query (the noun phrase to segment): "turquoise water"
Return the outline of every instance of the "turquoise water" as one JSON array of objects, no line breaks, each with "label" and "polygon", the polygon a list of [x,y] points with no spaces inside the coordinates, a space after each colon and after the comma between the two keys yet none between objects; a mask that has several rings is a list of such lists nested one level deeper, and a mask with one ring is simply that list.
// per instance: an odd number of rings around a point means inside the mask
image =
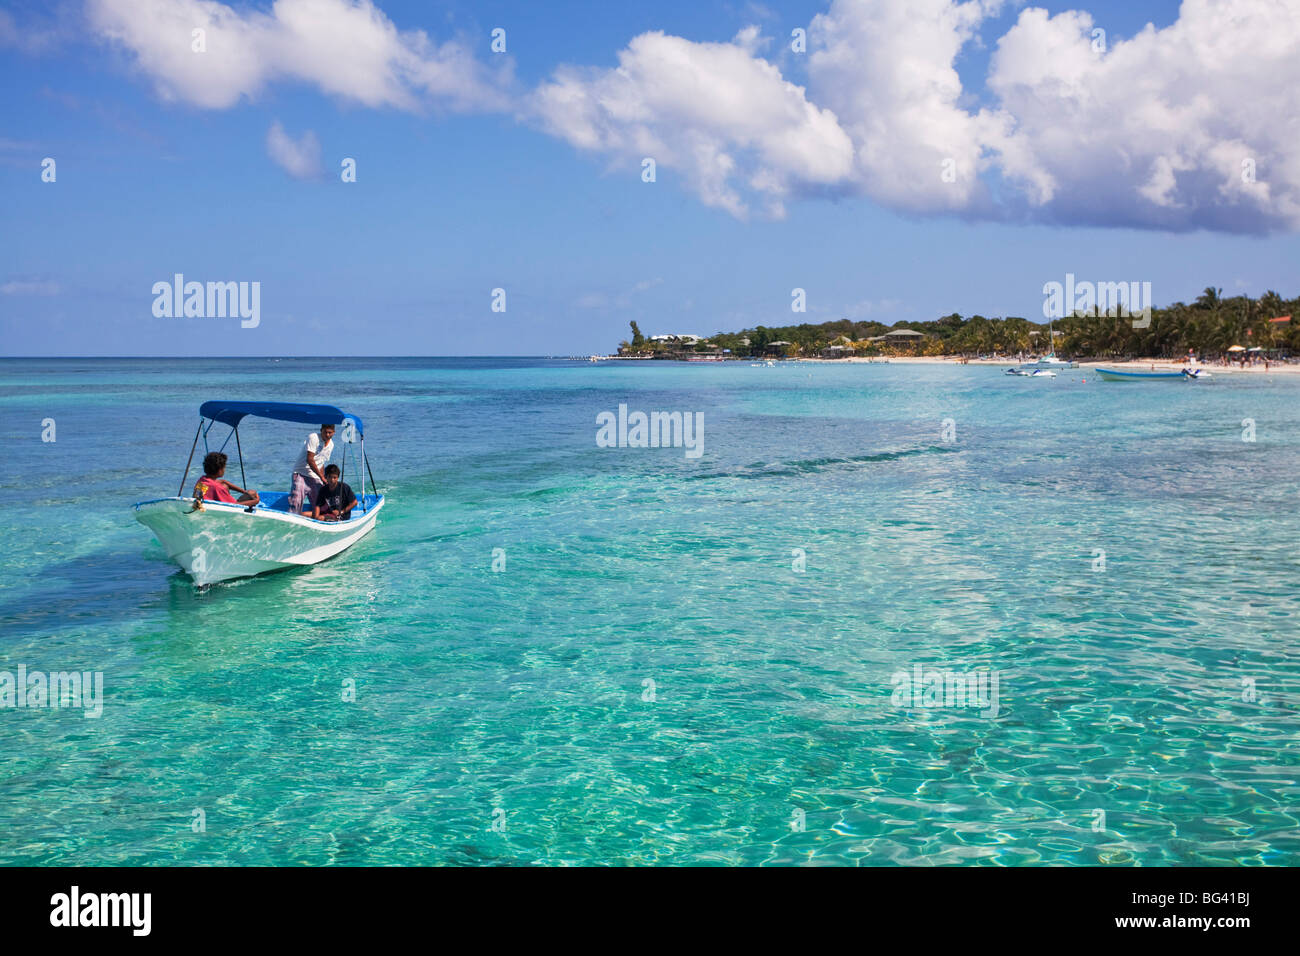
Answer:
[{"label": "turquoise water", "polygon": [[[0,620],[0,669],[102,671],[105,697],[99,720],[74,710],[0,709],[0,863],[53,864],[1295,864],[1300,846],[1297,741],[1300,680],[1300,377],[1220,375],[1210,382],[1101,383],[1085,371],[1043,381],[973,367],[542,362],[538,360],[284,360],[0,360],[0,432],[4,437]],[[329,563],[196,591],[131,515],[130,502],[175,493],[203,399],[220,397],[333,402],[364,417],[371,465],[389,503],[374,534]],[[681,449],[597,448],[595,416],[624,403],[634,410],[704,412],[703,456],[690,460]],[[894,706],[891,674],[917,666],[999,674],[998,716],[965,707]],[[251,419],[240,431],[252,486],[280,490],[306,428]],[[57,441],[41,442],[44,418],[56,420]]]}]

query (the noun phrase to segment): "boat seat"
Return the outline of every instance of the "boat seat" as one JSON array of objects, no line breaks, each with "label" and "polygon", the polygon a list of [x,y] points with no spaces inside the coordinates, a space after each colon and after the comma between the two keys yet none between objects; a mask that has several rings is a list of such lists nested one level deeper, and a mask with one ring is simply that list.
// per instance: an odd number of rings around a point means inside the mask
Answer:
[{"label": "boat seat", "polygon": [[284,512],[289,512],[289,494],[286,492],[273,492],[259,491],[262,508]]},{"label": "boat seat", "polygon": [[[261,509],[289,513],[289,493],[280,491],[260,492]],[[360,501],[365,507],[367,511],[377,502],[377,496],[373,494],[358,496]],[[354,517],[358,515],[358,511],[354,511]]]}]

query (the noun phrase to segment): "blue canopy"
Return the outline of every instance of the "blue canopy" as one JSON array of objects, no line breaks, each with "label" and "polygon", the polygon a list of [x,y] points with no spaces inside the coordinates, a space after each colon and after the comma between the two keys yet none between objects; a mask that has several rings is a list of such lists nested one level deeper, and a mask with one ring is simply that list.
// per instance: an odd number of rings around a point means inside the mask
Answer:
[{"label": "blue canopy", "polygon": [[329,424],[338,425],[347,420],[352,420],[359,435],[364,435],[362,420],[331,405],[272,402],[209,401],[202,404],[199,411],[202,417],[235,427],[245,417],[250,415],[269,419],[319,425]]}]

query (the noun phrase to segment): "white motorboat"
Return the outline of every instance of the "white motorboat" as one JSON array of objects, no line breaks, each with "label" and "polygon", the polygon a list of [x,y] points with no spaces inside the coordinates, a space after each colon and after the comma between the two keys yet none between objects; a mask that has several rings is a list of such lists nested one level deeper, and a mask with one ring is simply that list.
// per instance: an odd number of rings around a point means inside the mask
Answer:
[{"label": "white motorboat", "polygon": [[[171,560],[181,566],[199,586],[280,569],[314,564],[338,554],[372,531],[385,501],[370,476],[371,493],[366,493],[365,478],[371,472],[364,451],[364,437],[361,420],[332,406],[258,402],[205,402],[200,410],[201,419],[177,496],[135,503],[135,517],[153,532]],[[345,472],[348,445],[359,441],[363,489],[348,521],[322,521],[290,512],[288,492],[262,492],[257,507],[204,500],[197,508],[194,497],[185,495],[186,481],[200,434],[206,442],[205,422],[209,430],[217,423],[230,425],[238,446],[238,424],[246,415],[307,424],[342,424]],[[243,478],[242,447],[240,451],[240,471]]]},{"label": "white motorboat", "polygon": [[1021,363],[1019,368],[1023,370],[1048,370],[1053,371],[1078,368],[1078,363],[1060,359],[1054,353],[1050,353],[1044,357],[1033,362]]}]

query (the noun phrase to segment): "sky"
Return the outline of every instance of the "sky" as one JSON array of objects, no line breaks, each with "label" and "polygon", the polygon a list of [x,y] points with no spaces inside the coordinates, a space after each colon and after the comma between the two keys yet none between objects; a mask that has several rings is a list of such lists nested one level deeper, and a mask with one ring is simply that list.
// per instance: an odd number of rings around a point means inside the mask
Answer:
[{"label": "sky", "polygon": [[[1155,305],[1192,300],[1208,285],[1225,294],[1300,293],[1300,0],[1047,3],[934,0],[567,2],[291,0],[223,4],[209,0],[2,0],[0,21],[0,355],[581,355],[612,352],[635,319],[645,334],[714,332],[847,318],[895,324],[957,313],[1042,318],[1046,282],[1150,282]],[[183,281],[257,283],[257,317],[165,314],[157,288]],[[799,288],[807,311],[791,311]]]}]

